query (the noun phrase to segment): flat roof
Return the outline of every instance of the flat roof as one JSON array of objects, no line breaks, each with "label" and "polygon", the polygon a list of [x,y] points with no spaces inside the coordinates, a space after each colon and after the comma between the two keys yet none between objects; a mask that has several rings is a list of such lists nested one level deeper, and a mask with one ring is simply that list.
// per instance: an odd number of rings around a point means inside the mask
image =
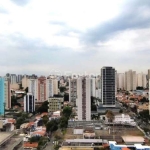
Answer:
[{"label": "flat roof", "polygon": [[11,137],[11,134],[13,136],[12,132],[0,132],[0,145],[4,143],[7,138]]},{"label": "flat roof", "polygon": [[82,143],[102,143],[102,139],[66,139],[65,142],[71,143],[75,142]]},{"label": "flat roof", "polygon": [[122,138],[124,141],[125,142],[135,142],[136,143],[140,142],[144,142],[144,138],[141,136],[122,136]]}]

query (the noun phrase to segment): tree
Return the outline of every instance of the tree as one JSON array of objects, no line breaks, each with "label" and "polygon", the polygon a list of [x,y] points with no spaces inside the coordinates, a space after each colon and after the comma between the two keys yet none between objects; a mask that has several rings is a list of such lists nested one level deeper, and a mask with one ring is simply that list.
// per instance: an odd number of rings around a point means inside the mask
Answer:
[{"label": "tree", "polygon": [[61,93],[66,91],[66,87],[59,87]]},{"label": "tree", "polygon": [[68,106],[64,107],[64,108],[62,112],[63,116],[66,116],[64,117],[69,118],[72,112],[72,108]]},{"label": "tree", "polygon": [[28,93],[28,87],[26,87],[25,90],[26,93]]},{"label": "tree", "polygon": [[120,108],[119,113],[123,113],[123,110],[121,109]]},{"label": "tree", "polygon": [[52,132],[57,130],[58,129],[58,125],[56,124],[58,124],[56,120],[53,120],[49,121],[46,125],[46,131],[48,132]]},{"label": "tree", "polygon": [[106,117],[108,118],[108,122],[113,122],[114,118],[114,113],[112,111],[108,110],[106,113]]},{"label": "tree", "polygon": [[60,118],[59,128],[60,127],[62,129],[67,128],[68,123],[68,119],[67,118],[63,116],[63,117]]},{"label": "tree", "polygon": [[46,125],[49,120],[48,116],[46,115],[44,115],[43,118],[43,123]]},{"label": "tree", "polygon": [[41,112],[40,113],[44,112],[48,112],[48,103],[49,105],[48,101],[46,101],[42,103],[42,107],[41,105],[37,110],[37,112]]}]

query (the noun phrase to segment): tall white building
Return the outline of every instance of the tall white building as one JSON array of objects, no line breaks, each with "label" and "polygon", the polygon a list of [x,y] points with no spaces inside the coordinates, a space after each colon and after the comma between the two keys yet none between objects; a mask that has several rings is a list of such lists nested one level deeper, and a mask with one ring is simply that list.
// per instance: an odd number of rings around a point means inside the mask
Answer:
[{"label": "tall white building", "polygon": [[29,79],[28,82],[29,86],[28,84],[28,89],[29,93],[32,93],[34,97],[34,98],[37,102],[38,98],[38,83],[37,79]]},{"label": "tall white building", "polygon": [[54,78],[48,78],[46,81],[46,94],[47,100],[49,97],[53,97],[53,96],[58,94],[58,80]]},{"label": "tall white building", "polygon": [[33,113],[35,110],[35,101],[34,97],[32,93],[26,93],[28,94],[24,96],[24,112]]},{"label": "tall white building", "polygon": [[76,99],[77,110],[78,120],[91,120],[91,80],[92,79],[88,78],[81,77],[77,79],[77,101]]},{"label": "tall white building", "polygon": [[124,89],[126,87],[124,85],[125,77],[124,73],[118,73],[117,76],[117,88],[120,89]]},{"label": "tall white building", "polygon": [[11,84],[13,84],[17,83],[17,78],[16,74],[11,74],[10,76]]}]

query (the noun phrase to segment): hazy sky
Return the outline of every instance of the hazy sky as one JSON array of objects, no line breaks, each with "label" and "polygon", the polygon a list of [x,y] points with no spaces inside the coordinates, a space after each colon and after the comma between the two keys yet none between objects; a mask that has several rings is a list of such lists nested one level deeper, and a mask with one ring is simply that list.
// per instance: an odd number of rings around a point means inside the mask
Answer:
[{"label": "hazy sky", "polygon": [[138,72],[143,72],[147,73],[147,71],[150,67],[150,0],[0,0],[0,52],[1,56],[0,63],[0,75],[3,75],[7,73],[26,74],[33,74],[31,73],[47,75],[53,72],[75,72],[98,73],[103,66],[114,66],[118,72],[124,72],[130,69],[132,69]]}]

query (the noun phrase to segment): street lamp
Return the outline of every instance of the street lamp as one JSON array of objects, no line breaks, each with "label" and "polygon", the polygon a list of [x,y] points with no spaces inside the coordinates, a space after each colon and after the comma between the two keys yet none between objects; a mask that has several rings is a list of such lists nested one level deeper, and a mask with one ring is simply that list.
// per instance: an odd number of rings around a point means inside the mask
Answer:
[{"label": "street lamp", "polygon": [[5,118],[5,107],[6,103],[5,102],[3,103],[4,107],[4,120]]}]

